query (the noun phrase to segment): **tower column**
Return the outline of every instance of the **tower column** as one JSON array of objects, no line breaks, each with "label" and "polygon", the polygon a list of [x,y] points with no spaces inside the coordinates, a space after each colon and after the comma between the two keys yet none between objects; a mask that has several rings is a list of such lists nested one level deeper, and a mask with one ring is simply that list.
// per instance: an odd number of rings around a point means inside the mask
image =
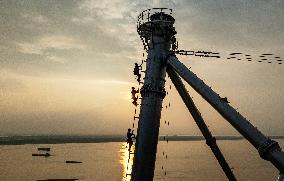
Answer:
[{"label": "tower column", "polygon": [[171,46],[171,39],[175,32],[173,26],[174,18],[162,12],[159,12],[152,15],[147,22],[138,27],[138,32],[147,43],[148,52],[144,84],[140,90],[142,98],[139,118],[137,134],[135,148],[135,152],[132,176],[132,181],[152,181],[154,176],[155,163],[159,133],[160,121],[162,106],[162,101],[166,94],[165,89],[166,63],[166,57],[168,56]]}]

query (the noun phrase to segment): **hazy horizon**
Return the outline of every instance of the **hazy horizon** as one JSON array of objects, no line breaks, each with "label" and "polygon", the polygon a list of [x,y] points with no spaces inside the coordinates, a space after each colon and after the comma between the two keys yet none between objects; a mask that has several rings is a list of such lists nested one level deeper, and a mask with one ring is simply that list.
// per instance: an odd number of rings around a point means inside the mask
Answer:
[{"label": "hazy horizon", "polygon": [[[32,136],[36,137],[55,136],[72,136],[70,137],[75,136],[73,137],[79,136],[88,137],[86,136],[103,137],[121,137],[121,136],[125,137],[126,135],[125,133],[117,134],[87,134],[81,133],[83,134],[12,134],[0,135],[0,137],[14,137],[12,136],[19,137],[26,137]],[[170,137],[177,136],[184,137],[182,136],[189,137],[203,137],[203,135],[201,134],[202,133],[193,135],[187,134],[160,134],[159,136],[161,137],[166,136]],[[215,134],[212,136],[217,137],[243,137],[241,134],[237,133],[235,134],[221,134],[217,135]],[[271,137],[283,137],[284,135],[284,134],[274,135],[267,135],[266,133],[266,136]]]},{"label": "hazy horizon", "polygon": [[[17,134],[24,135],[45,134],[54,135],[83,134],[87,135],[98,134],[126,134],[127,128],[132,127],[134,109],[130,99],[130,92],[131,86],[138,86],[132,71],[134,63],[142,60],[143,47],[136,30],[137,17],[142,10],[154,7],[168,7],[174,10],[175,25],[180,49],[191,50],[203,50],[219,52],[223,55],[233,52],[241,52],[257,56],[263,53],[272,53],[284,59],[284,1],[278,0],[267,1],[263,0],[240,0],[234,1],[218,0],[214,1],[184,0],[168,0],[164,1],[154,0],[123,1],[115,0],[102,1],[92,0],[67,0],[55,1],[33,0],[2,0],[0,5],[0,135],[10,135]],[[266,135],[283,135],[284,131],[284,76],[283,65],[248,62],[223,61],[225,56],[220,59],[203,59],[195,57],[178,56],[179,59],[218,93],[223,97],[227,97],[231,105],[247,118]],[[200,135],[200,132],[174,88],[169,91],[170,80],[167,79],[166,89],[170,92],[163,103],[171,103],[171,109],[163,110],[161,123],[166,119],[170,121],[170,127],[161,124],[160,134],[183,134]],[[189,91],[214,135],[234,135],[238,134],[228,123],[195,92],[188,86]]]}]

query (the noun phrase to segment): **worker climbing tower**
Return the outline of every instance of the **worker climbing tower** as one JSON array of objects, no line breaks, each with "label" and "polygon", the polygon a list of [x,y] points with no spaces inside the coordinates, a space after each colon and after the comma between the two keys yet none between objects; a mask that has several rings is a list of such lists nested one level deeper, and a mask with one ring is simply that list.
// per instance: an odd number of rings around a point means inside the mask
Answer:
[{"label": "worker climbing tower", "polygon": [[[166,94],[165,87],[166,71],[201,132],[206,140],[206,143],[210,148],[225,174],[230,181],[235,181],[236,179],[231,169],[225,159],[214,138],[196,106],[190,96],[181,80],[181,77],[212,106],[216,110],[246,139],[257,149],[261,158],[271,162],[281,173],[279,179],[283,178],[284,168],[284,154],[277,142],[265,136],[234,108],[230,104],[226,97],[222,98],[189,69],[179,61],[175,54],[205,57],[221,58],[219,53],[200,51],[190,51],[178,50],[178,44],[175,37],[176,32],[174,26],[175,19],[172,16],[172,10],[165,8],[153,8],[142,12],[138,17],[137,27],[137,31],[143,43],[144,48],[148,54],[146,61],[146,68],[144,82],[140,82],[140,75],[138,82],[143,84],[140,92],[142,97],[139,117],[133,117],[139,119],[135,147],[134,160],[131,177],[131,181],[152,181],[154,176],[155,164],[160,124],[162,105],[163,100]],[[277,61],[280,62],[280,57],[277,57]],[[234,53],[233,56],[242,53]],[[259,57],[264,57],[264,53]],[[246,58],[250,61],[252,58]]]},{"label": "worker climbing tower", "polygon": [[166,59],[171,48],[173,36],[176,34],[175,29],[173,26],[175,20],[172,16],[163,12],[163,9],[152,14],[148,11],[142,12],[139,18],[137,28],[139,34],[144,43],[144,47],[148,53],[146,61],[146,71],[145,73],[144,84],[140,90],[142,98],[139,118],[137,135],[136,140],[134,162],[132,180],[137,181],[147,181],[153,179],[159,131],[162,106],[163,99],[166,93],[165,91]]}]

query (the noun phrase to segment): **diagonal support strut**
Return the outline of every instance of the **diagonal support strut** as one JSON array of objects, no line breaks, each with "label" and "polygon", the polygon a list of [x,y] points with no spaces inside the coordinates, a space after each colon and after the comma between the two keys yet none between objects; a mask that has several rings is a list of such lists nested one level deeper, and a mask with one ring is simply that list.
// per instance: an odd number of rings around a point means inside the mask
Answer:
[{"label": "diagonal support strut", "polygon": [[215,137],[213,137],[206,124],[201,115],[190,96],[180,78],[177,74],[173,69],[168,67],[167,72],[170,78],[177,90],[183,101],[194,119],[196,123],[203,135],[206,140],[206,144],[209,146],[213,153],[223,170],[229,180],[230,181],[236,181],[236,179],[231,169],[225,159],[216,142],[216,141]]},{"label": "diagonal support strut", "polygon": [[170,56],[167,60],[168,66],[174,70],[194,89],[212,106],[243,136],[257,149],[261,157],[262,158],[271,162],[280,172],[284,172],[284,154],[281,149],[278,143],[270,139],[264,135],[256,128],[245,118],[226,102],[222,100],[222,98],[216,93],[200,79],[183,64],[178,60],[176,56]]}]

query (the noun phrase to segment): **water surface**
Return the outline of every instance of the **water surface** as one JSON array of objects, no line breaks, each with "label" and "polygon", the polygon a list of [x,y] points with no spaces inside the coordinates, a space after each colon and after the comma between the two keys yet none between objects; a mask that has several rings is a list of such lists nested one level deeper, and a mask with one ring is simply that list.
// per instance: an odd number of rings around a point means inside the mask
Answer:
[{"label": "water surface", "polygon": [[[76,178],[83,181],[120,181],[129,180],[130,176],[125,175],[131,172],[131,158],[130,161],[126,143],[116,142],[111,143],[85,143],[63,144],[37,145],[0,145],[0,181],[34,181],[42,179],[69,179]],[[213,155],[207,147],[204,141],[173,141],[168,143],[164,142],[158,143],[158,149],[155,176],[155,180],[185,181],[186,180],[203,181],[207,180],[216,181],[225,181],[226,179]],[[255,149],[244,140],[224,140],[218,142],[231,167],[233,167],[238,180],[251,181],[256,180],[261,181],[276,180],[278,172],[269,162],[260,159]],[[52,156],[47,158],[43,157],[31,157],[32,153],[38,153],[36,148],[43,146],[50,147]],[[71,160],[82,161],[82,163],[74,164],[66,164],[65,160]],[[284,147],[284,140],[278,140],[282,148]]]}]

